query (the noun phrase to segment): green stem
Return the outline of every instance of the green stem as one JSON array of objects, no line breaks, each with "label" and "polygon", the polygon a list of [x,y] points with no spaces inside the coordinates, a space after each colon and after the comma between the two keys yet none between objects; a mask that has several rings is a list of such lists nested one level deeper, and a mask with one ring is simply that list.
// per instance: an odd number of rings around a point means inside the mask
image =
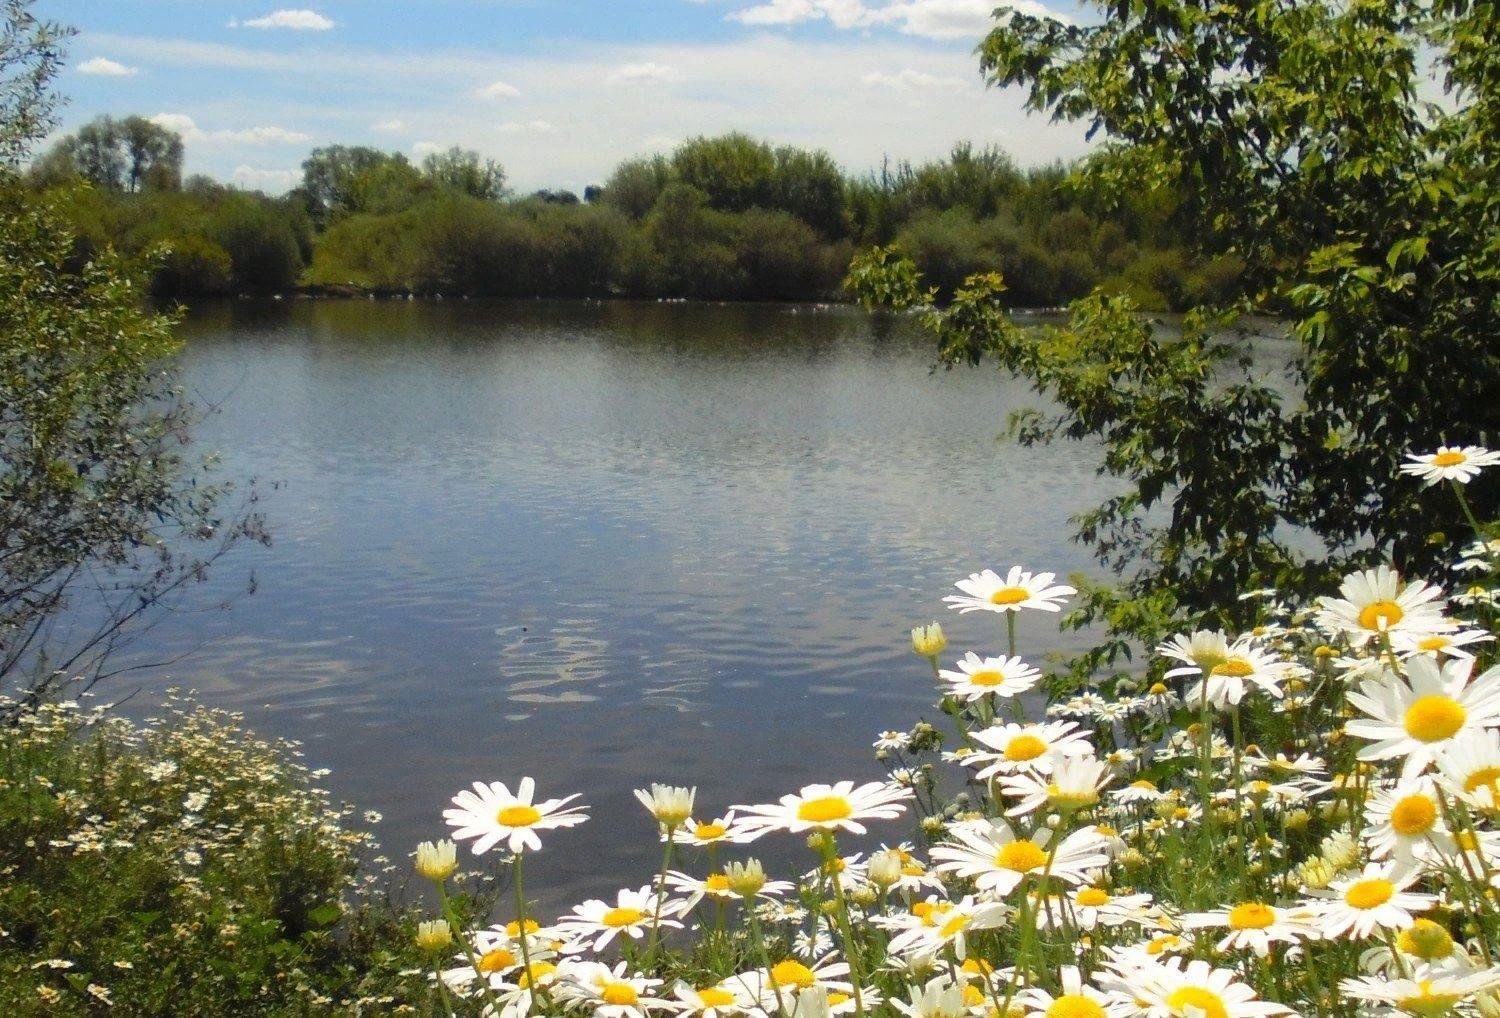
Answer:
[{"label": "green stem", "polygon": [[847,902],[841,878],[837,868],[838,854],[836,838],[830,830],[825,841],[825,850],[835,894],[840,931],[844,941],[846,959],[849,965],[856,1014],[863,1018],[864,1010],[862,995],[863,974],[850,920]]},{"label": "green stem", "polygon": [[515,900],[517,916],[518,934],[527,984],[527,1007],[526,1012],[528,1016],[533,1013],[538,995],[536,983],[536,974],[533,970],[529,950],[529,937],[523,888],[522,865],[522,852],[517,852],[513,862]]},{"label": "green stem", "polygon": [[750,924],[757,951],[764,966],[776,1000],[778,1015],[785,1016],[784,1005],[765,943],[760,924],[754,908],[753,895],[746,895],[744,901],[744,910]]},{"label": "green stem", "polygon": [[649,974],[655,961],[659,936],[659,925],[662,907],[666,894],[666,880],[673,849],[676,827],[667,827],[667,837],[661,870],[659,875],[651,929],[649,936],[646,961],[643,967]]}]

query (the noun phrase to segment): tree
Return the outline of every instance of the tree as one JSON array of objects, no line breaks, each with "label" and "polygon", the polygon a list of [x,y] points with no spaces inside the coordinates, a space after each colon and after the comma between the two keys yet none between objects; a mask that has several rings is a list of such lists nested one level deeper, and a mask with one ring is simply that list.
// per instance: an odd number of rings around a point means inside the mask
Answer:
[{"label": "tree", "polygon": [[309,213],[318,224],[325,225],[341,216],[356,210],[355,182],[362,174],[391,162],[406,163],[405,157],[362,146],[335,145],[314,149],[302,165],[303,183],[300,189],[307,203]]},{"label": "tree", "polygon": [[149,190],[180,190],[184,149],[180,135],[139,116],[131,116],[119,121],[104,115],[85,125],[61,141],[38,164],[34,176],[46,181],[75,174],[103,189],[133,193]]},{"label": "tree", "polygon": [[773,208],[776,194],[776,157],[769,146],[738,132],[714,138],[695,137],[679,146],[672,156],[671,165],[673,177],[705,194],[709,207],[722,211],[741,212],[755,207]]},{"label": "tree", "polygon": [[792,146],[782,146],[775,151],[775,161],[773,206],[796,216],[826,237],[835,238],[847,235],[849,224],[846,212],[846,186],[843,172],[827,152],[803,150]]},{"label": "tree", "polygon": [[[976,277],[948,309],[927,314],[946,358],[974,363],[987,356],[1029,378],[1057,407],[1018,422],[1023,442],[1066,437],[1101,441],[1105,470],[1130,481],[1130,490],[1080,518],[1079,536],[1126,576],[1121,594],[1095,590],[1079,620],[1106,619],[1116,633],[1147,632],[1158,608],[1193,613],[1228,604],[1218,621],[1243,624],[1250,607],[1234,607],[1236,593],[1267,582],[1303,594],[1350,565],[1388,558],[1414,573],[1438,569],[1470,535],[1449,491],[1424,491],[1397,473],[1403,452],[1455,440],[1494,444],[1500,437],[1500,243],[1500,61],[1493,4],[1455,0],[1338,4],[1322,0],[1163,0],[1151,4],[1101,3],[1098,17],[1068,24],[1004,9],[980,51],[991,82],[1024,87],[1031,108],[1085,124],[1106,142],[1086,176],[1103,195],[1169,193],[1204,254],[1237,258],[1257,305],[1281,307],[1294,341],[1293,398],[1252,367],[1210,308],[1189,315],[1180,336],[1154,331],[1135,316],[1129,300],[1098,295],[1078,303],[1066,328],[1021,330],[999,311],[1000,279]],[[1483,479],[1468,492],[1483,519],[1500,512],[1500,484]],[[1438,70],[1442,103],[1426,102],[1428,61]],[[1294,532],[1319,543],[1310,555],[1287,538]]]},{"label": "tree", "polygon": [[423,161],[423,172],[436,186],[448,188],[481,200],[498,200],[505,195],[506,172],[496,160],[482,158],[477,152],[454,146],[445,152],[429,154]]},{"label": "tree", "polygon": [[620,164],[610,176],[603,189],[603,200],[635,220],[643,219],[652,209],[671,178],[671,166],[665,157],[659,155],[646,158],[628,160]]},{"label": "tree", "polygon": [[[108,248],[80,264],[67,222],[49,202],[26,189],[12,166],[0,170],[0,686],[34,699],[81,674],[91,684],[106,674],[109,655],[169,596],[203,577],[208,564],[243,537],[261,536],[259,519],[250,513],[225,518],[217,509],[224,489],[207,482],[182,449],[193,411],[172,385],[169,356],[175,348],[172,319],[144,309],[140,277]],[[11,3],[0,40],[0,137],[12,139],[19,160],[48,123],[48,84],[57,67],[56,30],[34,21],[25,4]],[[61,612],[89,601],[88,629],[59,634],[53,627]]]}]

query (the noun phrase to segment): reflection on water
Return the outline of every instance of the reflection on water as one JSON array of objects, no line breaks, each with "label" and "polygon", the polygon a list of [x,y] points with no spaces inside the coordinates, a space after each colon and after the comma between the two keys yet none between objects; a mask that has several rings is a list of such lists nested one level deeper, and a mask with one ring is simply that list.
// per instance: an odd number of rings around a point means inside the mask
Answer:
[{"label": "reflection on water", "polygon": [[[931,343],[909,324],[871,321],[853,309],[761,306],[292,302],[272,306],[224,305],[189,319],[184,382],[197,400],[220,408],[198,431],[201,448],[221,453],[225,474],[278,482],[263,494],[275,547],[242,550],[213,583],[227,593],[253,569],[259,592],[222,610],[171,616],[131,653],[144,661],[196,649],[148,683],[198,688],[208,702],[241,710],[262,731],[304,741],[309,765],[331,767],[334,793],[386,815],[378,833],[394,857],[441,832],[445,798],[471,781],[535,775],[545,795],[582,791],[595,819],[557,837],[538,860],[535,887],[551,906],[644,878],[655,863],[649,822],[628,791],[651,780],[698,784],[702,813],[778,795],[810,781],[878,776],[868,744],[879,729],[907,727],[931,702],[930,674],[910,654],[905,630],[936,617],[948,584],[976,568],[1018,563],[1065,573],[1091,564],[1068,540],[1068,517],[1106,494],[1089,447],[1019,448],[999,438],[1008,411],[1032,397],[991,370],[931,371]],[[995,651],[1003,636],[993,620],[944,614],[956,648]],[[1062,645],[1051,617],[1023,619],[1021,648],[1033,656]]]}]

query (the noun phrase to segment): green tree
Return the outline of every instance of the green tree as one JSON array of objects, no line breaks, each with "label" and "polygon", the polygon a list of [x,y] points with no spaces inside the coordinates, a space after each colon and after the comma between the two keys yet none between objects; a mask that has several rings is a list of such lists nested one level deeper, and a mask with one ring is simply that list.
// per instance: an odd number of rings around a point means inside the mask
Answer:
[{"label": "green tree", "polygon": [[[140,277],[109,248],[80,263],[69,223],[48,202],[26,189],[12,164],[0,169],[0,685],[38,695],[77,674],[95,680],[105,674],[110,653],[128,637],[131,627],[173,593],[201,578],[208,563],[242,537],[260,534],[255,517],[224,518],[216,509],[222,490],[206,482],[182,449],[192,410],[173,389],[168,359],[175,347],[171,319],[143,309]],[[47,86],[57,68],[56,29],[33,19],[26,4],[9,4],[0,40],[0,135],[18,160],[48,124]],[[50,627],[58,613],[88,598],[93,627],[64,641]]]},{"label": "green tree", "polygon": [[634,219],[643,219],[654,207],[663,190],[671,180],[671,166],[665,157],[657,155],[652,157],[629,160],[620,164],[609,177],[603,189],[603,201]]},{"label": "green tree", "polygon": [[[1425,573],[1442,565],[1468,533],[1449,491],[1423,489],[1397,474],[1403,452],[1453,440],[1495,444],[1500,426],[1500,252],[1499,51],[1494,4],[1464,0],[1359,2],[1231,0],[1165,0],[1151,5],[1100,3],[1097,16],[1068,24],[1004,9],[980,52],[992,83],[1024,87],[1031,108],[1086,125],[1106,143],[1086,174],[1100,195],[1169,194],[1208,256],[1233,256],[1258,303],[1281,306],[1296,346],[1290,387],[1249,368],[1242,350],[1208,310],[1189,315],[1180,334],[1154,330],[1134,316],[1129,300],[1095,296],[1076,305],[1067,327],[1023,331],[1004,317],[998,278],[975,278],[950,308],[927,315],[947,359],[972,362],[989,357],[1030,379],[1056,406],[1018,423],[1023,441],[1092,437],[1103,445],[1104,469],[1129,481],[1129,490],[1080,518],[1079,536],[1126,575],[1122,595],[1095,590],[1081,617],[1148,634],[1155,609],[1201,610],[1228,605],[1220,620],[1238,623],[1235,593],[1268,581],[1303,593],[1351,564],[1391,557],[1404,569]],[[1486,518],[1500,511],[1500,487],[1491,479],[1471,486],[1470,496]],[[1428,103],[1429,66],[1437,67],[1442,103]],[[1295,532],[1322,545],[1309,555],[1287,539]]]},{"label": "green tree", "polygon": [[34,176],[46,183],[76,175],[107,190],[135,193],[147,190],[180,190],[184,149],[180,135],[139,116],[130,116],[120,120],[105,116],[84,125],[71,135],[60,140],[37,165]]},{"label": "green tree", "polygon": [[314,149],[302,165],[303,181],[300,191],[306,202],[309,214],[320,224],[327,224],[343,215],[359,210],[356,182],[363,174],[392,162],[406,163],[405,157],[364,146],[333,145]]},{"label": "green tree", "polygon": [[683,143],[673,154],[671,164],[675,179],[700,191],[711,208],[722,211],[740,212],[753,208],[773,208],[776,195],[776,157],[769,145],[738,132],[714,138],[698,137]]},{"label": "green tree", "polygon": [[423,162],[422,171],[434,185],[483,200],[498,200],[505,195],[506,172],[496,160],[483,158],[479,153],[455,146],[444,152],[428,154]]}]

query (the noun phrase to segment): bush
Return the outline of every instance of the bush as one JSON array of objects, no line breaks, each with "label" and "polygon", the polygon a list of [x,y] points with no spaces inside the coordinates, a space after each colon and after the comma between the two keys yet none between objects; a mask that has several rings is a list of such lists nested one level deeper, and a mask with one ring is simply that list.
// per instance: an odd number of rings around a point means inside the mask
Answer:
[{"label": "bush", "polygon": [[201,237],[188,236],[176,240],[158,263],[150,282],[151,294],[158,299],[178,299],[187,297],[220,296],[231,291],[233,264],[230,256],[220,245]]},{"label": "bush", "polygon": [[375,847],[369,835],[348,827],[353,808],[332,808],[305,769],[292,761],[294,745],[262,742],[244,731],[237,717],[172,697],[160,717],[139,725],[67,701],[16,714],[15,702],[0,702],[0,712],[14,720],[0,728],[0,924],[0,1004],[9,1014],[89,1012],[111,1002],[118,1014],[283,1014],[356,1007],[386,1009],[398,1001],[425,997],[424,980],[404,973],[421,965],[410,940],[415,921],[387,899],[377,877],[356,875]]}]

